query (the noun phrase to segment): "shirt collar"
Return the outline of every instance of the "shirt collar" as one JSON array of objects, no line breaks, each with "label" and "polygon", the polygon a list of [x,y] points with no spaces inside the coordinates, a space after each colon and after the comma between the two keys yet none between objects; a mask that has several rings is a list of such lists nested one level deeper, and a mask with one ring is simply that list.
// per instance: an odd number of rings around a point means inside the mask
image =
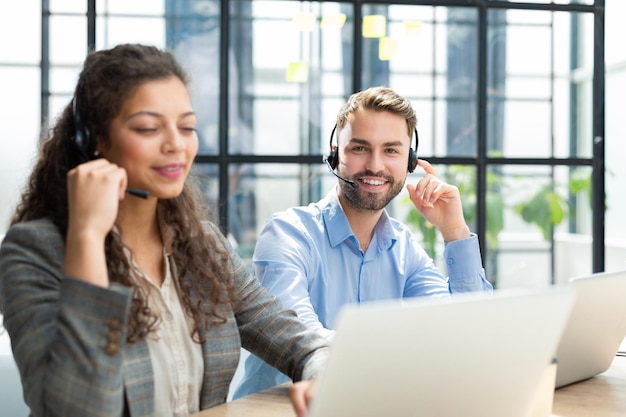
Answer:
[{"label": "shirt collar", "polygon": [[[343,209],[339,201],[336,189],[332,189],[320,202],[320,208],[322,212],[327,232],[331,246],[335,247],[354,235]],[[379,248],[384,249],[390,249],[398,239],[397,235],[398,233],[393,226],[390,218],[385,208],[375,228],[374,238]]]}]

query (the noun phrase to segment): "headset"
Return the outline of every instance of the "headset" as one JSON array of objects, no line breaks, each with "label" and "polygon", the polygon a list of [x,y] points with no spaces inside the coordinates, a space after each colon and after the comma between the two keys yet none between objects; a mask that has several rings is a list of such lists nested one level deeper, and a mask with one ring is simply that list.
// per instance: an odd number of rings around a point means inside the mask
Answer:
[{"label": "headset", "polygon": [[[84,123],[79,110],[78,97],[83,88],[84,81],[80,78],[72,102],[72,110],[75,127],[75,133],[70,137],[70,141],[75,149],[83,160],[83,162],[91,161],[97,157],[96,146],[97,139],[93,129]],[[145,199],[149,196],[148,191],[140,189],[129,188],[125,191],[132,195]]]},{"label": "headset", "polygon": [[[337,127],[336,123],[331,132],[329,144],[330,146],[330,151],[329,155],[325,159],[325,160],[333,172],[337,167],[339,163],[338,146],[333,146],[332,142]],[[414,130],[415,140],[415,149],[411,147],[409,150],[408,167],[408,172],[411,173],[416,169],[418,160],[417,155],[417,151],[419,140],[417,129]]]},{"label": "headset", "polygon": [[81,156],[87,161],[94,159],[96,155],[96,142],[95,135],[92,129],[83,122],[79,109],[78,97],[83,89],[84,82],[81,78],[78,85],[74,96],[72,100],[72,109],[75,126],[75,130],[74,135],[69,139],[74,143],[75,147]]}]

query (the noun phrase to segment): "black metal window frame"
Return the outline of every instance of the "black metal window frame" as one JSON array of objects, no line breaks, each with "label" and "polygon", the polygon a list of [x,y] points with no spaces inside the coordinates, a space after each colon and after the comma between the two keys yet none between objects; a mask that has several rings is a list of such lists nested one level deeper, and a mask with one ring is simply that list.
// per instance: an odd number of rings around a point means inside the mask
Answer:
[{"label": "black metal window frame", "polygon": [[[478,43],[476,53],[478,57],[477,102],[477,149],[475,157],[425,157],[434,164],[459,164],[476,166],[477,172],[477,219],[476,230],[479,235],[486,235],[486,178],[489,167],[494,165],[559,166],[588,166],[592,168],[592,272],[604,272],[605,264],[605,113],[605,63],[604,42],[605,24],[604,20],[605,0],[595,0],[592,5],[580,4],[542,4],[504,1],[469,0],[438,0],[434,1],[406,0],[386,1],[352,0],[344,2],[354,5],[352,73],[352,91],[360,90],[363,55],[361,33],[362,8],[367,4],[388,5],[394,4],[475,8],[478,13]],[[508,10],[532,10],[592,14],[594,23],[593,36],[592,128],[593,140],[593,150],[591,158],[523,158],[489,157],[487,153],[487,46],[488,12],[495,9]],[[197,163],[218,165],[219,220],[223,230],[227,233],[229,194],[228,172],[231,164],[251,163],[319,164],[322,154],[292,155],[274,155],[230,154],[228,144],[229,97],[227,88],[221,88],[219,94],[219,150],[216,155],[198,154]],[[49,87],[50,66],[49,21],[51,14],[49,0],[42,0],[41,43],[41,118],[42,125],[49,117],[49,101],[51,93]],[[220,54],[219,58],[220,86],[229,86],[228,56],[230,27],[230,0],[220,0]],[[87,49],[94,49],[96,44],[96,0],[87,0]],[[485,240],[481,239],[481,251],[485,254]]]}]

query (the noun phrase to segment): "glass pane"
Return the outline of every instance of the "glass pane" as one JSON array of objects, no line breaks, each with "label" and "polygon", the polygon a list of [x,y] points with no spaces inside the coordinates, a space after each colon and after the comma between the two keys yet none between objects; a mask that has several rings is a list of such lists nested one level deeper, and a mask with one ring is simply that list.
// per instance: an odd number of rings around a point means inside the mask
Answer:
[{"label": "glass pane", "polygon": [[[229,151],[236,153],[279,154],[289,154],[293,155],[299,153],[304,144],[295,139],[302,137],[299,133],[300,125],[297,112],[298,101],[296,98],[292,99],[284,99],[277,101],[259,98],[254,103],[254,119],[259,121],[254,133],[254,141],[241,141],[244,135],[239,134],[231,138]],[[278,115],[281,115],[283,119],[279,122],[269,123],[264,123],[260,121],[270,121]],[[254,145],[254,149],[245,149],[245,145]]]},{"label": "glass pane", "polygon": [[[219,1],[179,1],[167,0],[168,14],[166,20],[166,43],[169,48],[174,51],[179,61],[189,73],[191,79],[190,88],[191,96],[194,108],[198,116],[198,122],[197,126],[200,143],[199,154],[217,154],[218,152],[220,78],[219,73],[220,44]],[[235,66],[231,62],[229,74],[233,77],[236,73]]]},{"label": "glass pane", "polygon": [[575,61],[570,53],[574,45],[587,45],[592,35],[591,15],[573,14],[539,11],[498,10],[489,12],[489,31],[494,42],[487,47],[488,57],[487,92],[489,103],[487,114],[488,153],[492,156],[519,157],[551,157],[590,156],[592,149],[591,119],[592,115],[590,88],[591,78],[576,76],[583,73],[592,52],[590,48],[580,47]]},{"label": "glass pane", "polygon": [[[131,1],[125,0],[107,0],[105,1],[96,1],[96,9],[98,14],[112,13],[113,14],[124,14],[147,15],[163,15],[165,3],[164,1],[145,0],[135,0]],[[203,3],[199,1],[195,3]]]},{"label": "glass pane", "polygon": [[85,14],[87,10],[87,2],[78,2],[74,0],[49,0],[49,8],[52,13],[78,13]]},{"label": "glass pane", "polygon": [[50,68],[49,79],[49,86],[51,94],[73,94],[78,78],[80,68],[58,67],[53,66]]},{"label": "glass pane", "polygon": [[0,67],[0,113],[4,121],[0,125],[0,137],[5,148],[0,154],[0,237],[4,235],[11,216],[20,196],[24,182],[29,174],[37,151],[40,121],[39,113],[40,103],[40,68]]},{"label": "glass pane", "polygon": [[[493,144],[490,150],[491,156],[496,156],[500,153],[508,157],[549,157],[552,153],[552,137],[550,127],[552,121],[550,103],[546,101],[519,101],[509,100],[505,105],[502,126],[498,126],[498,119],[493,118],[488,122],[493,122],[489,143]],[[501,143],[497,143],[500,138]]]},{"label": "glass pane", "polygon": [[[349,14],[351,7],[337,3],[307,3],[287,1],[233,1],[231,5],[231,24],[234,30],[231,35],[231,50],[229,54],[229,153],[292,155],[317,153],[326,149],[328,135],[332,129],[338,111],[351,84],[350,60],[352,55]],[[218,148],[209,145],[208,149]]]},{"label": "glass pane", "polygon": [[53,126],[61,115],[65,107],[69,105],[74,95],[66,94],[60,95],[54,95],[50,96],[49,103],[49,125]]},{"label": "glass pane", "polygon": [[606,177],[605,246],[606,253],[605,262],[605,269],[609,271],[626,270],[626,237],[623,233],[626,229],[626,199],[624,193],[624,179],[626,179],[626,165],[623,160],[626,153],[626,140],[624,140],[624,127],[623,94],[626,89],[626,49],[623,44],[625,30],[623,19],[626,12],[626,2],[618,0],[611,0],[606,2],[606,27],[605,40],[607,69],[606,67],[605,108],[606,116],[605,129],[606,147],[605,160],[607,173]]},{"label": "glass pane", "polygon": [[75,16],[53,15],[50,18],[50,35],[49,39],[50,51],[50,63],[53,65],[81,65],[87,53],[87,20],[85,16]]},{"label": "glass pane", "polygon": [[626,62],[626,48],[623,47],[624,29],[624,16],[626,16],[626,3],[622,0],[611,0],[606,2],[606,12],[604,16],[605,20],[605,52],[606,62],[608,67]]},{"label": "glass pane", "polygon": [[570,277],[592,272],[591,257],[591,169],[586,167],[510,166],[493,166],[488,171],[487,213],[488,245],[489,250],[486,263],[489,277],[495,280],[498,288],[538,286],[566,282]]},{"label": "glass pane", "polygon": [[[295,206],[305,205],[318,200],[335,186],[337,180],[332,175],[328,174],[324,164],[317,165],[283,164],[254,164],[234,165],[229,168],[230,176],[229,205],[228,218],[230,238],[241,255],[246,258],[251,257],[258,234],[269,218],[274,213]],[[207,200],[213,208],[217,207],[217,190],[215,181],[216,175],[216,166],[198,165],[196,169],[202,173],[204,181],[208,181],[210,185],[204,187]]]},{"label": "glass pane", "polygon": [[472,156],[476,154],[476,131],[477,29],[477,13],[475,9],[398,5],[363,5],[363,87],[374,85],[388,85],[412,100],[416,109],[421,140],[419,153],[423,155],[450,156]]},{"label": "glass pane", "polygon": [[38,0],[26,0],[17,2],[4,2],[1,7],[0,16],[0,55],[0,63],[20,63],[24,64],[39,63],[41,50],[41,2]]},{"label": "glass pane", "polygon": [[[48,114],[43,116],[48,119],[48,125],[53,126],[61,115],[64,109],[68,106],[72,99],[78,76],[80,69],[77,65],[75,68],[67,67],[50,66],[49,83],[50,95],[48,99]],[[83,57],[79,58],[82,64]]]},{"label": "glass pane", "polygon": [[[537,4],[576,4],[589,5],[593,5],[595,0],[508,0],[513,3],[519,2]],[[488,0],[491,1],[499,1],[497,0]]]},{"label": "glass pane", "polygon": [[145,17],[98,17],[96,25],[97,32],[96,37],[96,49],[104,49],[112,47],[118,44],[129,43],[140,43],[153,45],[161,48],[166,46],[165,39],[165,19],[161,18]]}]

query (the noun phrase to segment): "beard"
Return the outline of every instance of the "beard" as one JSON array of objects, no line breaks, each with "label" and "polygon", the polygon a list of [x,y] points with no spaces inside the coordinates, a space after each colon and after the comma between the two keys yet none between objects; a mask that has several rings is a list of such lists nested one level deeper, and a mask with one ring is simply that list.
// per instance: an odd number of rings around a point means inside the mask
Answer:
[{"label": "beard", "polygon": [[397,181],[393,177],[384,175],[377,175],[370,172],[365,172],[367,173],[354,175],[351,179],[353,181],[357,178],[363,176],[374,176],[387,181],[390,186],[388,190],[385,194],[363,191],[362,187],[354,188],[344,181],[340,181],[339,184],[342,191],[351,207],[360,211],[377,211],[385,208],[391,200],[399,194],[404,184],[404,181]]}]

